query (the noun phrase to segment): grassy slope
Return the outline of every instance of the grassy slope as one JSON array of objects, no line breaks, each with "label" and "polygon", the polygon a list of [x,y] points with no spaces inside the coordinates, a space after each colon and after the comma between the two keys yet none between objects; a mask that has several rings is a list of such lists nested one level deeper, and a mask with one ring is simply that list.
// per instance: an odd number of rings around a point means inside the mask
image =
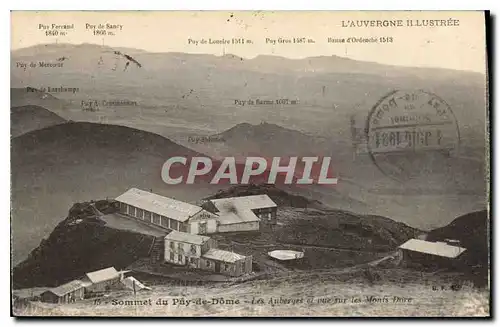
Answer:
[{"label": "grassy slope", "polygon": [[[395,316],[399,317],[487,316],[489,312],[489,295],[486,291],[465,288],[460,291],[432,291],[432,285],[449,285],[450,281],[435,276],[417,273],[410,275],[405,271],[389,270],[381,273],[386,278],[369,286],[358,273],[338,276],[328,273],[286,278],[282,280],[264,280],[235,285],[191,286],[154,286],[153,292],[140,292],[135,296],[129,291],[116,292],[111,295],[108,303],[96,306],[91,300],[65,306],[45,304],[36,304],[28,308],[19,308],[16,313],[22,315],[41,315],[128,316],[188,317],[197,316],[299,316],[352,317]],[[172,300],[181,298],[193,300],[198,299],[212,300],[213,298],[231,300],[239,300],[239,304],[227,305],[173,305]],[[394,296],[412,298],[412,303],[370,303],[366,301],[366,296],[385,297],[392,301]],[[119,300],[152,300],[153,306],[139,306],[111,305],[112,299]],[[281,298],[288,299],[304,299],[302,303],[269,305],[270,300],[278,300]],[[254,299],[262,298],[266,304],[260,305],[250,303]],[[169,301],[167,305],[154,305],[158,299]],[[361,298],[361,303],[351,303],[352,297]],[[336,299],[347,299],[346,303],[334,303]],[[331,303],[321,303],[321,299],[333,299]],[[305,303],[307,298],[312,298],[314,302],[310,304]]]},{"label": "grassy slope", "polygon": [[11,137],[16,137],[35,130],[41,129],[55,125],[61,124],[66,122],[65,119],[50,111],[40,106],[27,105],[25,106],[15,107],[11,108]]}]

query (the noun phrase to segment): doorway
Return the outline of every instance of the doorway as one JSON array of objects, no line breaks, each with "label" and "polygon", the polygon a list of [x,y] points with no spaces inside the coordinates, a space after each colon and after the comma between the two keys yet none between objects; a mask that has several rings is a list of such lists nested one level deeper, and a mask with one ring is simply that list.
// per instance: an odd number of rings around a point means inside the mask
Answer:
[{"label": "doorway", "polygon": [[205,222],[200,222],[199,225],[199,234],[207,234],[207,223]]}]

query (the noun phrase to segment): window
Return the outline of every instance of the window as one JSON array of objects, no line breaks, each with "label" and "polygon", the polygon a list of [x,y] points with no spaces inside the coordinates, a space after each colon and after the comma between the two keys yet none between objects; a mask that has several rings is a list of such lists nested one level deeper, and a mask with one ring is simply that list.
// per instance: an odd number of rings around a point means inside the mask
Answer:
[{"label": "window", "polygon": [[183,262],[183,259],[182,255],[179,254],[178,256],[178,260],[179,262]]},{"label": "window", "polygon": [[143,210],[138,208],[137,211],[137,217],[143,219],[144,212]]},{"label": "window", "polygon": [[182,254],[183,250],[183,244],[182,243],[178,243],[178,252],[181,252]]},{"label": "window", "polygon": [[206,261],[206,266],[208,269],[211,265],[211,262],[207,260]]},{"label": "window", "polygon": [[170,252],[170,261],[174,261],[174,253],[172,252]]},{"label": "window", "polygon": [[169,219],[163,216],[161,216],[161,224],[163,227],[167,227],[168,229],[168,220],[166,219]]},{"label": "window", "polygon": [[172,241],[170,241],[170,249],[175,250],[175,243]]},{"label": "window", "polygon": [[207,223],[205,222],[200,222],[199,225],[199,234],[206,234],[207,232]]},{"label": "window", "polygon": [[154,213],[153,214],[153,223],[157,225],[160,225],[160,216],[158,214]]},{"label": "window", "polygon": [[151,212],[147,211],[145,211],[145,220],[151,222]]},{"label": "window", "polygon": [[190,247],[190,250],[192,254],[196,255],[197,253],[197,249],[196,245],[192,244]]},{"label": "window", "polygon": [[171,223],[171,229],[178,230],[178,222],[174,220],[172,220]]}]

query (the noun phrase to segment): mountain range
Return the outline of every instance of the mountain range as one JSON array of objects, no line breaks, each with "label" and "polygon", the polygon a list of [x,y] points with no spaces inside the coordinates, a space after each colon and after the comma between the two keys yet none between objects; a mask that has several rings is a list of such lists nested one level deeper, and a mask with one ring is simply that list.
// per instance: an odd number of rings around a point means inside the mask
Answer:
[{"label": "mountain range", "polygon": [[[70,102],[72,116],[66,119],[96,121],[96,115],[102,116],[107,122],[145,129],[171,138],[204,132],[208,134],[219,133],[243,122],[257,124],[263,121],[322,136],[349,139],[349,117],[357,112],[363,120],[373,106],[382,96],[395,89],[416,90],[423,89],[435,93],[448,102],[457,118],[465,142],[473,141],[469,134],[478,133],[479,145],[484,141],[486,76],[478,73],[442,69],[397,67],[353,60],[336,56],[328,56],[298,59],[269,56],[261,56],[251,59],[240,58],[232,55],[218,56],[203,54],[171,53],[150,53],[142,50],[118,48],[89,44],[74,45],[66,44],[46,44],[13,51],[11,61],[11,86],[16,87],[57,87],[78,88],[78,92],[59,93],[56,97]],[[137,101],[138,107],[102,107],[99,113],[82,111],[81,100],[118,100]],[[237,105],[235,100],[274,100],[285,99],[291,102],[287,105]],[[61,68],[21,68],[16,65],[20,63],[50,62],[63,64]],[[117,49],[141,63],[142,67],[131,65],[124,71],[126,59],[114,53]]]}]

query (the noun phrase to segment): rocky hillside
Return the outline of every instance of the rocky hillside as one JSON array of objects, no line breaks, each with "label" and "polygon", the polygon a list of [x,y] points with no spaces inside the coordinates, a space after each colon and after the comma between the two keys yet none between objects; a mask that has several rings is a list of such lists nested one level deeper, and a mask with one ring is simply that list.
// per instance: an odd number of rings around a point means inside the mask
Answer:
[{"label": "rocky hillside", "polygon": [[310,210],[298,212],[289,215],[286,223],[283,227],[279,229],[278,238],[281,242],[300,245],[312,245],[362,251],[390,251],[395,249],[401,244],[408,240],[417,236],[422,232],[403,223],[396,222],[389,218],[378,216],[361,215],[346,211],[340,210]]},{"label": "rocky hillside", "polygon": [[270,184],[254,184],[246,186],[242,185],[219,191],[208,199],[243,196],[262,194],[267,194],[279,207],[278,215],[283,224],[273,231],[273,236],[277,242],[289,244],[329,247],[365,251],[387,251],[392,250],[407,240],[419,235],[422,231],[386,217],[371,215],[362,215],[343,210],[332,209],[319,201],[310,199],[306,197],[289,193]]},{"label": "rocky hillside", "polygon": [[[78,278],[88,272],[112,266],[118,269],[122,269],[141,257],[146,257],[153,240],[152,236],[144,235],[127,231],[113,229],[105,226],[105,222],[98,218],[89,203],[77,203],[70,209],[67,217],[56,226],[48,238],[42,240],[39,246],[34,249],[25,260],[13,269],[13,288],[24,288],[38,286],[56,286],[73,279]],[[95,205],[105,206],[107,201],[100,201]]]},{"label": "rocky hillside", "polygon": [[435,229],[428,233],[427,239],[431,241],[440,241],[448,239],[459,241],[459,245],[467,249],[460,258],[463,268],[479,286],[483,286],[488,284],[489,265],[490,261],[489,257],[490,249],[490,224],[487,211],[485,210],[471,213],[458,217],[449,224],[443,227]]},{"label": "rocky hillside", "polygon": [[[422,235],[422,231],[381,216],[355,214],[348,211],[329,209],[314,201],[292,195],[268,185],[251,185],[247,187],[240,186],[219,192],[211,198],[226,196],[236,196],[266,193],[281,206],[278,212],[279,225],[256,232],[217,234],[213,236],[221,248],[253,256],[255,271],[268,273],[324,270],[358,266],[386,256],[407,240]],[[105,222],[96,216],[96,208],[104,214],[116,211],[112,201],[102,200],[89,203],[77,203],[70,209],[67,217],[57,225],[48,238],[44,239],[30,254],[27,259],[13,269],[13,280],[14,288],[57,285],[80,276],[86,272],[110,266],[123,269],[140,258],[147,257],[153,237],[129,231],[117,230],[106,226]],[[432,241],[454,237],[467,249],[463,269],[457,271],[462,275],[461,279],[473,281],[476,286],[485,286],[488,282],[488,252],[486,212],[476,212],[458,218],[449,225],[429,232],[427,238]],[[290,268],[270,261],[267,252],[278,249],[293,249],[305,252],[305,260]]]},{"label": "rocky hillside", "polygon": [[[343,211],[328,209],[318,202],[302,197],[289,194],[272,186],[262,185],[250,185],[233,188],[226,192],[219,192],[213,197],[236,196],[267,193],[279,206],[278,219],[280,223],[272,229],[264,228],[259,232],[233,233],[213,235],[218,241],[222,248],[253,256],[256,271],[268,270],[276,271],[276,263],[270,263],[266,252],[274,249],[293,248],[306,250],[307,259],[299,269],[308,270],[329,268],[353,265],[374,260],[382,253],[393,250],[400,243],[412,237],[420,231],[383,217],[369,217]],[[97,217],[95,208],[102,212],[106,213],[115,211],[110,201],[103,200],[90,203],[78,203],[72,206],[67,217],[57,225],[48,238],[44,239],[30,254],[28,258],[14,268],[13,272],[14,288],[56,285],[80,276],[86,272],[113,265],[118,269],[126,267],[139,258],[147,256],[153,237],[128,231],[114,229],[107,226],[105,222]]]}]

